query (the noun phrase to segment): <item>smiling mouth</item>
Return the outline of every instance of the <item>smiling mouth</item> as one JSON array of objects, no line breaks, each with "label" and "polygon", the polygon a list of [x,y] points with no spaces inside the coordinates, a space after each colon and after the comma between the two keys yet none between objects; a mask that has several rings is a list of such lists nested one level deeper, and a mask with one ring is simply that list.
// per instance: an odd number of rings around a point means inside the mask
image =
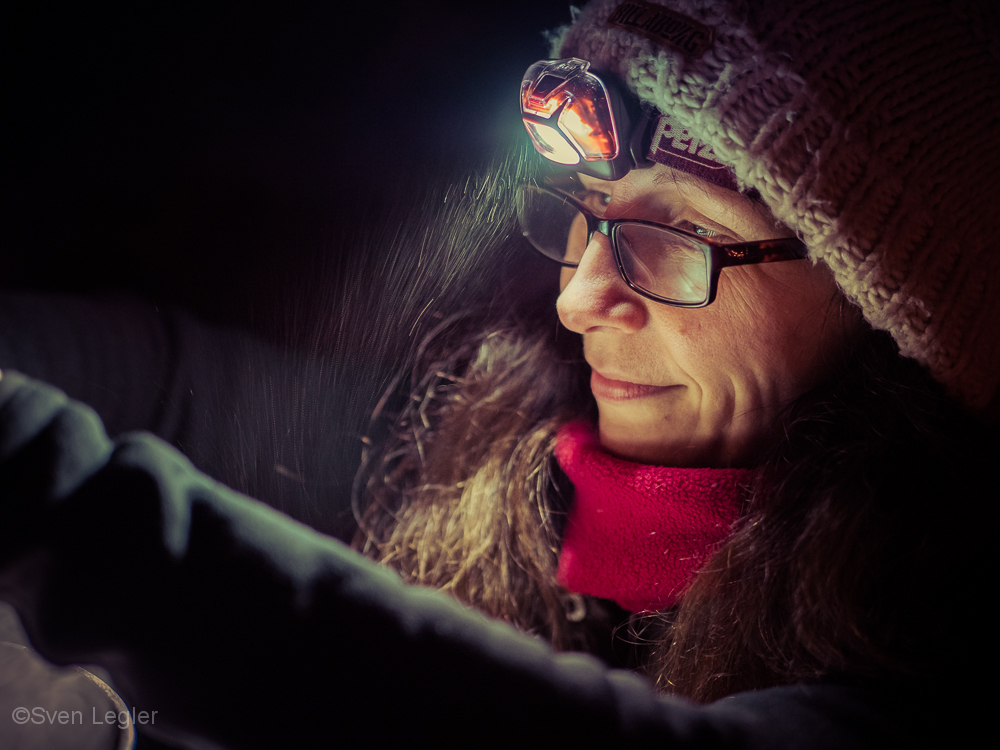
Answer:
[{"label": "smiling mouth", "polygon": [[661,386],[641,384],[607,378],[595,370],[592,370],[591,379],[591,389],[594,396],[597,400],[610,401],[625,401],[657,395],[677,386]]}]

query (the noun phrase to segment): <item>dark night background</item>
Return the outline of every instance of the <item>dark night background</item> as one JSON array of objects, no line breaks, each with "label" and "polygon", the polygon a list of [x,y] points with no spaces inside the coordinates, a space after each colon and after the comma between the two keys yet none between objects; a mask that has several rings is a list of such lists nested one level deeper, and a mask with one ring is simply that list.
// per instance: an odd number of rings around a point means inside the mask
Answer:
[{"label": "dark night background", "polygon": [[78,292],[126,292],[185,308],[210,321],[264,328],[279,296],[295,295],[295,286],[323,256],[351,251],[351,238],[366,226],[390,223],[428,183],[451,180],[501,145],[523,135],[514,102],[523,69],[547,52],[542,32],[569,20],[568,0],[499,2],[389,2],[291,6],[235,4],[185,7],[172,3],[100,4],[39,2],[6,4],[0,15],[8,61],[3,75],[6,107],[3,158],[0,288]]},{"label": "dark night background", "polygon": [[[131,429],[150,429],[174,443],[206,473],[324,531],[349,538],[354,524],[349,498],[364,436],[381,436],[368,418],[412,352],[439,321],[480,301],[508,306],[515,300],[550,301],[526,290],[526,282],[555,294],[557,270],[519,243],[511,218],[503,229],[475,214],[476,237],[450,235],[451,219],[435,220],[456,204],[495,205],[461,193],[468,176],[500,154],[527,147],[516,101],[521,77],[531,63],[548,55],[544,32],[570,20],[568,1],[473,3],[389,2],[295,6],[231,5],[17,3],[0,9],[0,48],[6,51],[0,290],[91,297],[112,320],[71,317],[61,298],[43,297],[25,332],[3,332],[30,353],[38,331],[70,336],[85,358],[77,363],[61,344],[38,343],[36,356],[47,363],[41,376],[98,409],[112,435]],[[145,334],[126,333],[128,310],[147,309],[190,312],[211,330],[236,329],[231,345],[190,345],[162,360],[139,361]],[[469,264],[447,284],[438,264],[424,262],[424,249]],[[160,414],[195,416],[151,425],[139,408],[150,393]],[[492,237],[516,261],[494,262],[500,251],[481,237]],[[161,384],[182,383],[181,395],[160,395]]]},{"label": "dark night background", "polygon": [[[177,444],[207,473],[327,532],[349,539],[354,524],[348,497],[371,408],[389,384],[396,356],[412,344],[414,326],[380,323],[356,336],[318,338],[339,325],[336,311],[349,308],[337,295],[348,287],[337,270],[350,265],[353,308],[386,293],[363,272],[370,252],[372,267],[384,259],[369,236],[419,230],[412,217],[427,195],[461,182],[475,166],[525,137],[516,108],[518,86],[524,70],[548,51],[542,32],[569,21],[568,0],[519,0],[500,3],[434,1],[266,6],[242,4],[7,2],[0,8],[0,47],[4,52],[2,180],[0,180],[0,290],[126,296],[184,310],[209,323],[251,331],[281,348],[332,340],[342,364],[323,370],[323,379],[303,376],[316,370],[276,362],[266,399],[246,399],[250,417],[224,399],[190,417],[190,431],[205,444]],[[233,352],[187,355],[206,373],[198,382],[215,377],[211,361],[233,359]],[[395,289],[423,303],[426,288]],[[131,373],[109,357],[107,372]],[[258,383],[255,360],[242,373]],[[162,746],[143,735],[139,748]],[[230,391],[228,380],[209,393]]]}]

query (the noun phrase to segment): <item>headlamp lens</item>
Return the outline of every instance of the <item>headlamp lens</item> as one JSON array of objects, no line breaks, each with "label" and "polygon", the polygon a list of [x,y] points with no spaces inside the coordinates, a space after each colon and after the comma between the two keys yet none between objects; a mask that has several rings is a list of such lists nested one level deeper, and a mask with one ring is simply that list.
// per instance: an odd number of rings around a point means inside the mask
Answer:
[{"label": "headlamp lens", "polygon": [[583,159],[589,161],[611,161],[619,155],[619,141],[607,90],[600,79],[588,71],[590,63],[576,58],[565,60],[539,62],[529,68],[522,82],[521,103],[523,120],[536,149],[546,158],[559,164],[572,165]]},{"label": "headlamp lens", "polygon": [[540,123],[525,120],[525,125],[537,151],[551,161],[564,165],[574,165],[580,163],[580,155],[563,135],[553,127]]},{"label": "headlamp lens", "polygon": [[602,127],[593,100],[575,100],[571,99],[560,116],[558,122],[560,129],[567,134],[582,152],[585,159],[589,161],[598,160],[606,161],[614,158],[618,154],[617,141],[614,132]]}]

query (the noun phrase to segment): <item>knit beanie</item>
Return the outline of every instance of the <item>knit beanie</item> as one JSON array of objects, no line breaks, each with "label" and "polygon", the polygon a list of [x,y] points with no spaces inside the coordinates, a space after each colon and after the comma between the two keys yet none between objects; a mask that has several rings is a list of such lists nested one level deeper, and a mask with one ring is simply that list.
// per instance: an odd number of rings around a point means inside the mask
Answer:
[{"label": "knit beanie", "polygon": [[669,116],[675,133],[711,149],[714,159],[731,169],[737,188],[756,191],[777,219],[795,231],[808,247],[811,259],[827,263],[844,294],[861,308],[868,322],[892,334],[903,355],[916,359],[961,402],[974,410],[990,403],[1000,380],[1000,202],[995,184],[1000,182],[1000,40],[990,0],[655,0],[594,0],[553,37],[552,57],[588,59],[595,71],[616,75],[636,96]]}]

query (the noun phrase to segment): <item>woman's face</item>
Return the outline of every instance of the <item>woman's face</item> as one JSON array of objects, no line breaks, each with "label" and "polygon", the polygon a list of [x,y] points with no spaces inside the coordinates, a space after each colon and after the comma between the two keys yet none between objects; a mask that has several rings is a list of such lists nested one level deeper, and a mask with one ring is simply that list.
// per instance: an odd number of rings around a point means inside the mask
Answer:
[{"label": "woman's face", "polygon": [[[564,269],[557,313],[566,327],[583,335],[585,356],[592,369],[591,387],[599,409],[599,433],[603,448],[620,457],[644,463],[681,466],[745,466],[782,406],[821,380],[861,319],[853,309],[842,314],[839,294],[827,267],[800,260],[723,269],[715,302],[702,309],[682,309],[654,302],[636,294],[620,278],[608,238],[596,232],[576,269]],[[616,183],[583,178],[588,206],[603,206],[607,218],[635,218],[671,224],[723,242],[775,238],[791,234],[760,205],[734,192],[660,165],[635,171]]]}]

